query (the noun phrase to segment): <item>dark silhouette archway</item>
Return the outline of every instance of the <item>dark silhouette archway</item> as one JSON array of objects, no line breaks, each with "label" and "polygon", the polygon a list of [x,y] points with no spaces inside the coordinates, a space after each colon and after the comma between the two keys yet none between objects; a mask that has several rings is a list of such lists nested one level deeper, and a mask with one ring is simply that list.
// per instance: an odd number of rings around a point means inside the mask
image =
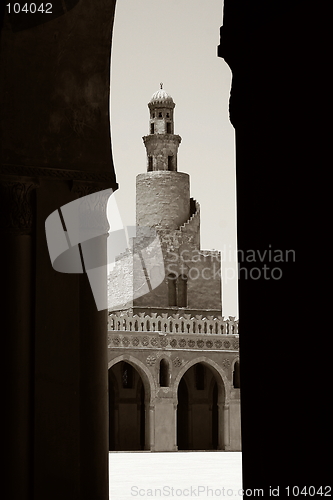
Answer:
[{"label": "dark silhouette archway", "polygon": [[137,451],[145,449],[146,422],[145,421],[145,390],[143,382],[139,373],[133,365],[125,361],[121,361],[109,369],[109,451]]},{"label": "dark silhouette archway", "polygon": [[189,398],[187,386],[183,377],[179,383],[178,390],[178,396],[177,419],[177,442],[178,450],[189,450]]},{"label": "dark silhouette archway", "polygon": [[206,450],[219,449],[223,446],[219,441],[219,428],[222,424],[218,409],[219,397],[219,391],[216,376],[209,366],[203,363],[197,363],[187,370],[180,381],[178,388],[177,429],[177,445],[179,450]]}]

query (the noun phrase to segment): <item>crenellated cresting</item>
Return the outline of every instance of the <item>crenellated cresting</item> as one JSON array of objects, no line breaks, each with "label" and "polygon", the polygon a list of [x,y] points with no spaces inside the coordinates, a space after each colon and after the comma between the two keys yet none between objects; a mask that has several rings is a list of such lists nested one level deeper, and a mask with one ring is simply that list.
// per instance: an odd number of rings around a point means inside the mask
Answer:
[{"label": "crenellated cresting", "polygon": [[220,316],[218,317],[197,315],[193,317],[187,313],[182,316],[175,314],[169,317],[167,313],[158,316],[156,312],[149,315],[141,312],[137,315],[130,313],[117,312],[109,314],[108,323],[108,331],[115,331],[140,332],[157,332],[166,333],[220,335],[238,335],[239,331],[238,320],[231,316],[227,319]]}]

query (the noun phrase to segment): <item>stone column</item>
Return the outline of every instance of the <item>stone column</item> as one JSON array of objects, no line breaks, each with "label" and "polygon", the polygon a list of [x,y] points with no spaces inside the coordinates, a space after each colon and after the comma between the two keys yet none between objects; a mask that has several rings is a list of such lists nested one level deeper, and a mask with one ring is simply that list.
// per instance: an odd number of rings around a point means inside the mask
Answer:
[{"label": "stone column", "polygon": [[155,406],[152,404],[150,404],[149,409],[149,425],[148,430],[146,426],[146,428],[149,432],[146,433],[149,438],[148,449],[152,450],[150,451],[155,451]]},{"label": "stone column", "polygon": [[156,398],[155,411],[155,436],[154,451],[175,451],[175,440],[174,438],[176,430],[176,416],[174,406],[175,400],[171,397],[169,397],[169,387],[160,389],[158,397]]},{"label": "stone column", "polygon": [[9,472],[4,475],[4,488],[13,500],[26,500],[31,498],[32,492],[33,436],[33,397],[34,341],[32,312],[34,301],[34,295],[33,222],[33,191],[39,185],[35,179],[19,178],[2,178],[0,184],[0,225],[2,234],[1,253],[1,282],[3,297],[1,318],[3,357],[3,365],[5,369],[3,406],[5,418],[3,429],[4,439],[3,455]]},{"label": "stone column", "polygon": [[174,451],[178,451],[177,438],[177,413],[178,403],[176,400],[174,403],[174,420],[175,424],[174,429]]},{"label": "stone column", "polygon": [[[223,445],[224,443],[223,449],[225,450],[229,450],[230,448],[230,423],[229,412],[230,408],[229,404],[225,403],[223,407],[223,439]],[[220,404],[219,406],[219,411],[220,409]],[[221,432],[220,434],[219,432],[220,436],[221,438]]]}]

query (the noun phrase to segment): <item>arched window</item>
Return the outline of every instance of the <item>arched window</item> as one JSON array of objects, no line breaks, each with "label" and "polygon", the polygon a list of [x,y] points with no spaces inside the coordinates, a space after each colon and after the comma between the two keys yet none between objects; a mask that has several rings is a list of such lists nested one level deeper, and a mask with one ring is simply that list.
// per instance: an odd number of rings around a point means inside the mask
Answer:
[{"label": "arched window", "polygon": [[169,366],[168,362],[164,359],[162,359],[160,363],[159,382],[160,387],[169,387]]},{"label": "arched window", "polygon": [[123,362],[122,367],[122,384],[123,388],[129,389],[133,388],[133,366],[126,362]]},{"label": "arched window", "polygon": [[153,158],[154,157],[150,156],[148,158],[148,171],[152,171],[153,169]]},{"label": "arched window", "polygon": [[180,307],[187,307],[187,276],[183,275],[180,275],[177,280],[178,298],[178,304],[176,304]]},{"label": "arched window", "polygon": [[173,158],[172,156],[168,156],[168,169],[169,171],[173,171]]},{"label": "arched window", "polygon": [[151,123],[150,126],[150,134],[154,134],[154,123]]},{"label": "arched window", "polygon": [[169,122],[167,122],[167,134],[171,134],[171,123]]},{"label": "arched window", "polygon": [[176,275],[174,274],[169,274],[168,277],[168,300],[169,306],[176,306],[177,304],[177,299],[176,280]]},{"label": "arched window", "polygon": [[239,361],[237,360],[234,365],[233,376],[233,384],[234,388],[240,388],[240,372]]}]

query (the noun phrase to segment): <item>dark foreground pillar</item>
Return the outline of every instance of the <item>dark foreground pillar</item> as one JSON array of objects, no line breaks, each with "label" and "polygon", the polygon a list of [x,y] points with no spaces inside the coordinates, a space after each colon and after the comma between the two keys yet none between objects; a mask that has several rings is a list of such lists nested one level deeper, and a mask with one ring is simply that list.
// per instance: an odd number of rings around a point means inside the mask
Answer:
[{"label": "dark foreground pillar", "polygon": [[1,231],[2,235],[1,244],[2,305],[1,324],[4,374],[3,383],[4,387],[2,404],[4,421],[3,434],[3,450],[7,469],[5,477],[8,482],[13,498],[29,499],[32,492],[32,463],[31,459],[33,447],[33,355],[34,341],[32,312],[34,303],[33,293],[34,289],[33,258],[33,235],[34,189],[39,185],[32,179],[3,178],[0,187]]},{"label": "dark foreground pillar", "polygon": [[[5,298],[1,303],[1,332],[3,339],[4,372],[2,380],[5,385],[3,407],[6,416],[3,455],[7,468],[3,488],[10,500],[108,500],[107,363],[107,332],[106,311],[98,311],[86,275],[60,273],[52,268],[45,235],[45,221],[50,214],[79,197],[110,188],[117,190],[111,150],[109,110],[111,41],[115,4],[115,0],[53,0],[51,14],[8,13],[7,5],[1,4],[0,97],[1,114],[0,177],[2,206],[0,218],[1,236],[1,285]],[[97,250],[102,260],[106,254],[106,238],[102,237]],[[38,189],[26,196],[23,187],[28,181],[38,185]],[[28,218],[31,222],[31,231],[24,230]],[[78,192],[77,183],[83,183],[84,189]],[[101,294],[106,287],[101,278]]]},{"label": "dark foreground pillar", "polygon": [[[105,234],[94,239],[92,244],[88,243],[93,251],[92,260],[101,265],[79,276],[80,351],[80,492],[80,500],[103,500],[108,498],[108,459],[109,451],[108,422],[108,372],[107,339],[107,309],[97,311],[97,305],[101,307],[100,301],[107,300],[107,233],[109,226],[106,216],[106,207],[109,195],[108,190],[93,195],[92,207],[88,205],[88,212],[84,222],[90,234],[101,228]],[[89,252],[85,252],[85,248],[83,243],[83,258],[85,267],[89,267]],[[94,297],[91,282],[99,282],[98,297]]]}]

